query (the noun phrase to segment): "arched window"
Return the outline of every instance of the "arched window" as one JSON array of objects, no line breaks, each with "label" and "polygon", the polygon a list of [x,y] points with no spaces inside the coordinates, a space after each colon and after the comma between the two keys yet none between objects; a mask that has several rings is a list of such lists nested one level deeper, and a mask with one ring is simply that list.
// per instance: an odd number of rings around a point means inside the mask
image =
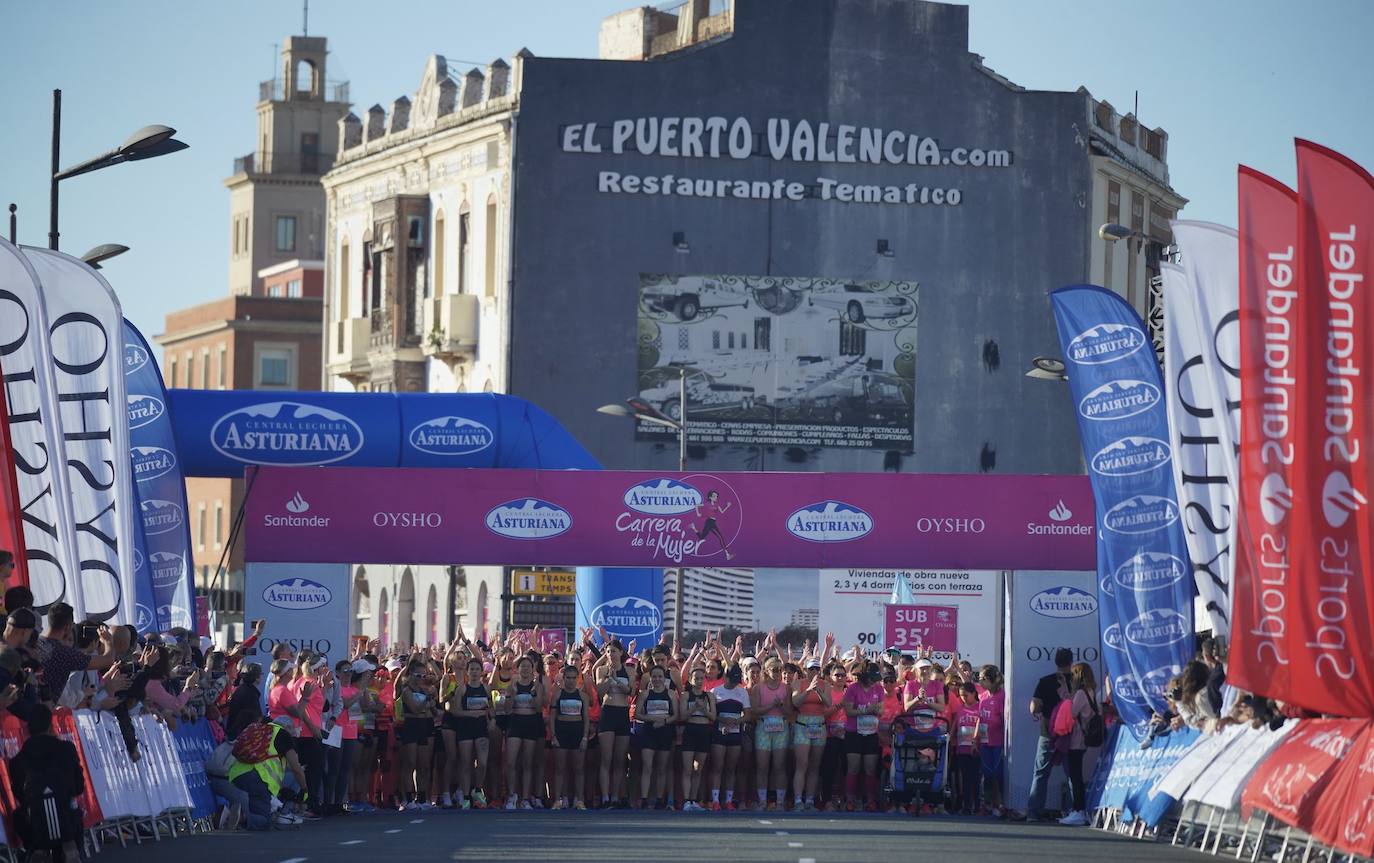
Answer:
[{"label": "arched window", "polygon": [[309,60],[303,59],[297,62],[296,71],[296,92],[301,93],[315,94],[316,90],[316,70],[314,64]]},{"label": "arched window", "polygon": [[433,645],[439,644],[438,611],[438,600],[436,587],[432,584],[428,590],[426,603],[427,613],[427,624],[428,644]]},{"label": "arched window", "polygon": [[350,244],[348,238],[344,237],[340,242],[339,265],[336,279],[337,287],[335,320],[346,320],[351,317],[350,304]]},{"label": "arched window", "polygon": [[365,568],[360,566],[357,570],[353,584],[353,614],[350,623],[350,635],[365,635],[364,623],[371,615],[371,606],[368,581]]},{"label": "arched window", "polygon": [[435,211],[432,238],[432,295],[441,297],[445,292],[445,216],[442,208]]},{"label": "arched window", "polygon": [[484,227],[485,235],[485,249],[484,264],[485,286],[484,293],[486,297],[494,297],[496,293],[497,259],[497,242],[499,231],[497,220],[497,200],[494,194],[488,197],[486,204],[485,223]]},{"label": "arched window", "polygon": [[380,593],[378,608],[379,623],[378,628],[378,637],[382,651],[389,651],[392,642],[390,631],[390,618],[387,589],[383,588]]},{"label": "arched window", "polygon": [[407,567],[403,572],[397,595],[396,626],[397,638],[404,645],[408,646],[416,642],[415,596],[414,579],[411,570]]}]

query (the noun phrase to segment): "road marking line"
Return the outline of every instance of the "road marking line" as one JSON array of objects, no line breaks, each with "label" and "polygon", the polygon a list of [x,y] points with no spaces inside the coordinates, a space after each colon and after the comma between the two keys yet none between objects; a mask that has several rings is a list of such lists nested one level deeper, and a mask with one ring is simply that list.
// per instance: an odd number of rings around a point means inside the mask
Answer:
[{"label": "road marking line", "polygon": [[338,843],[343,846],[350,846],[354,845],[363,844],[366,840],[357,839],[353,840],[348,840]]},{"label": "road marking line", "polygon": [[758,821],[762,825],[772,825],[773,822],[770,820],[762,820],[762,819]]},{"label": "road marking line", "polygon": [[420,824],[424,823],[424,819],[415,819],[410,821],[411,824]]},{"label": "road marking line", "polygon": [[397,834],[403,831],[399,828],[394,828],[396,829],[391,829],[384,831],[387,834]]},{"label": "road marking line", "polygon": [[799,848],[803,847],[803,842],[788,842],[788,848]]},{"label": "road marking line", "polygon": [[798,863],[816,863],[815,858],[799,858]]},{"label": "road marking line", "polygon": [[279,862],[282,863],[304,863],[309,858],[300,857],[295,858],[289,858]]}]

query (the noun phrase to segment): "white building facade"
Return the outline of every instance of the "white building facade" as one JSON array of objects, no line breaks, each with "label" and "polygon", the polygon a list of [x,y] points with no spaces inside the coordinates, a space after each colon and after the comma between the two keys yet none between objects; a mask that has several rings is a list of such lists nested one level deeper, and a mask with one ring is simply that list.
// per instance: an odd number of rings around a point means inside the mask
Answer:
[{"label": "white building facade", "polygon": [[[683,631],[716,631],[727,628],[749,631],[757,629],[758,624],[755,614],[755,574],[753,569],[745,568],[704,567],[685,569],[683,612]],[[671,569],[664,572],[664,614],[665,628],[670,630],[676,613],[676,583],[679,570]]]}]

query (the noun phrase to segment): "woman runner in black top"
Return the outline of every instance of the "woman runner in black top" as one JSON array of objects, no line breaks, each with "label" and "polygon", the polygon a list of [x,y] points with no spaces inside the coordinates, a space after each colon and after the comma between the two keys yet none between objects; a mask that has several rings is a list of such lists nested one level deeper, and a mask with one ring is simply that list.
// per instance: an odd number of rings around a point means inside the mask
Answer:
[{"label": "woman runner in black top", "polygon": [[[583,770],[590,726],[586,704],[578,687],[578,669],[569,664],[561,669],[562,686],[554,692],[549,711],[549,735],[553,749],[555,802],[552,809],[565,809],[568,805],[568,796],[573,796],[573,808],[579,810],[586,808],[581,795],[583,784]],[[570,784],[573,790],[571,795],[566,791]]]},{"label": "woman runner in black top", "polygon": [[629,674],[623,663],[624,650],[619,640],[612,640],[607,644],[603,658],[596,668],[596,680],[597,690],[602,702],[598,731],[600,763],[600,788],[602,796],[601,808],[608,808],[620,799],[625,778],[625,764],[630,741],[629,702],[633,691]]},{"label": "woman runner in black top", "polygon": [[505,809],[534,809],[531,798],[533,794],[532,783],[533,759],[544,734],[542,715],[545,699],[543,684],[536,679],[533,660],[524,655],[517,662],[515,679],[508,688],[506,696],[511,706],[510,732],[507,741],[507,784],[508,794]]},{"label": "woman runner in black top", "polygon": [[[466,662],[464,678],[451,693],[448,704],[448,716],[452,718],[456,734],[456,758],[458,791],[457,806],[464,809],[487,807],[487,799],[481,786],[485,781],[489,749],[488,735],[494,728],[491,693],[482,680],[483,666],[481,661],[474,658]],[[474,773],[474,755],[477,766]]]},{"label": "woman runner in black top", "polygon": [[641,796],[640,809],[647,808],[650,800],[654,801],[654,808],[663,808],[663,795],[676,733],[678,711],[675,696],[668,690],[666,671],[662,666],[655,665],[650,669],[648,686],[640,694],[637,705],[637,718],[641,722],[642,752]]},{"label": "woman runner in black top", "polygon": [[692,667],[687,676],[687,683],[681,696],[681,706],[679,715],[683,717],[684,724],[681,751],[682,811],[705,811],[700,804],[701,776],[709,753],[716,714],[715,697],[702,688],[706,677],[705,667],[697,665]]}]

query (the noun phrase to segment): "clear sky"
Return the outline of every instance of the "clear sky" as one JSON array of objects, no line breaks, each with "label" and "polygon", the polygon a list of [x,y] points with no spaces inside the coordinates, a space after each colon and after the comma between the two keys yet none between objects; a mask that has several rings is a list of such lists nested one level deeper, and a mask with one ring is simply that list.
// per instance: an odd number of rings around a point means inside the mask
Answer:
[{"label": "clear sky", "polygon": [[[161,331],[165,312],[227,292],[228,195],[222,184],[235,158],[254,149],[256,84],[274,75],[279,40],[302,30],[299,0],[242,0],[196,3],[179,0],[12,0],[0,31],[0,70],[6,121],[0,129],[0,205],[20,204],[20,242],[46,244],[51,89],[63,88],[63,165],[109,150],[135,128],[158,121],[175,127],[192,149],[153,161],[120,166],[64,182],[62,189],[62,248],[77,255],[100,242],[122,242],[133,250],[105,267],[131,318],[149,336]],[[1292,137],[1310,137],[1374,169],[1374,50],[1374,3],[1363,0],[1157,0],[1146,5],[1075,0],[972,0],[970,48],[1001,74],[1028,88],[1072,90],[1081,85],[1125,112],[1138,91],[1141,120],[1168,130],[1172,185],[1191,201],[1183,216],[1235,224],[1235,166],[1241,162],[1293,182]],[[350,80],[355,112],[415,90],[429,54],[484,64],[524,47],[545,56],[595,56],[598,21],[632,4],[623,0],[504,0],[498,3],[416,0],[388,8],[355,0],[313,0],[309,32],[330,38],[329,78]]]}]

